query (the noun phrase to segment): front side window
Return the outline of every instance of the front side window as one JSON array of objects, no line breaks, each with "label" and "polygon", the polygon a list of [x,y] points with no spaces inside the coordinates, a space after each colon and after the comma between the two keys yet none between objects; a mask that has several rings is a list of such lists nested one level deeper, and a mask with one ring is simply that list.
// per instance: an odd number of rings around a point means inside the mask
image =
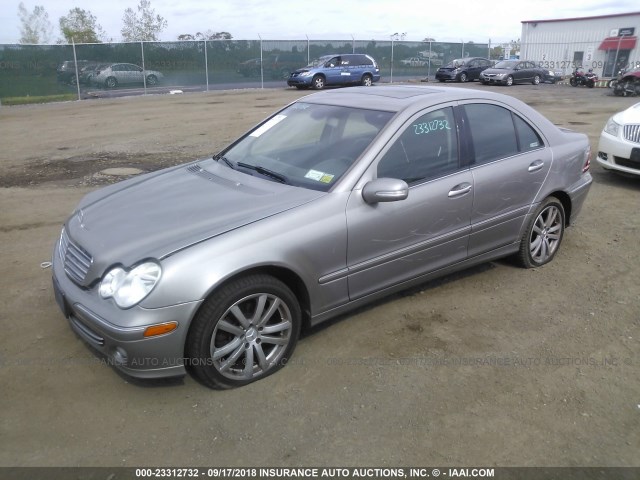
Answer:
[{"label": "front side window", "polygon": [[407,125],[401,135],[397,138],[378,164],[377,177],[397,178],[401,179],[412,185],[456,171],[459,167],[458,152],[457,130],[452,107],[448,107],[424,114]]},{"label": "front side window", "polygon": [[328,191],[357,159],[392,117],[392,112],[298,102],[279,112],[219,155],[229,166],[245,173],[292,185],[324,191]]}]

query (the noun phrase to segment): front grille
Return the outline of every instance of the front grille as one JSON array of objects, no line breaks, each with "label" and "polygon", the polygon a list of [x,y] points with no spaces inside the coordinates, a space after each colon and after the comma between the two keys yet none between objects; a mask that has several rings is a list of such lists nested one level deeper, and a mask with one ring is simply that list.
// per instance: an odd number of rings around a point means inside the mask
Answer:
[{"label": "front grille", "polygon": [[83,283],[91,266],[93,259],[91,255],[79,246],[73,243],[70,239],[64,228],[61,234],[59,245],[59,254],[64,266],[65,271],[70,278],[75,282],[79,284]]},{"label": "front grille", "polygon": [[640,143],[640,124],[638,125],[625,125],[623,131],[623,135],[626,140],[636,143]]}]

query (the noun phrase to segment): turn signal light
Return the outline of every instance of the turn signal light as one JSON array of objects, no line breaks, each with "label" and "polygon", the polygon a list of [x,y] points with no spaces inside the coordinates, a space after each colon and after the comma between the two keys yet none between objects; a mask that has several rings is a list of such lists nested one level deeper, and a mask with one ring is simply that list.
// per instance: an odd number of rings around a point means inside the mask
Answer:
[{"label": "turn signal light", "polygon": [[176,329],[179,323],[174,321],[156,325],[153,325],[146,328],[143,335],[145,337],[151,337],[166,334]]}]

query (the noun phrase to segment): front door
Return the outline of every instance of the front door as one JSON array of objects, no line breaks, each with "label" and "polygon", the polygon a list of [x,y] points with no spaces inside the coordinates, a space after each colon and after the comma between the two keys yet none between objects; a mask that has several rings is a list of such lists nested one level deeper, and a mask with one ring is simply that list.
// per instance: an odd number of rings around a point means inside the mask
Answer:
[{"label": "front door", "polygon": [[385,288],[420,276],[466,258],[473,194],[472,175],[468,168],[460,167],[457,130],[452,105],[431,110],[417,115],[402,128],[378,159],[374,161],[364,180],[378,178],[397,178],[406,181],[410,188],[407,199],[387,203],[367,204],[362,197],[362,188],[356,188],[352,193],[347,205],[348,248],[347,255],[349,294],[352,300]]}]

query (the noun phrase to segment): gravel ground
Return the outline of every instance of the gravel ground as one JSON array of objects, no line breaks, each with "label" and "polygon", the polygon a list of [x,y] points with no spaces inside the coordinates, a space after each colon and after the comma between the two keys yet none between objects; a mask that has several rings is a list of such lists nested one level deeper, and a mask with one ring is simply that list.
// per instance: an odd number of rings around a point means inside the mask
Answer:
[{"label": "gravel ground", "polygon": [[[0,107],[0,328],[0,376],[4,414],[0,418],[0,466],[417,466],[640,466],[640,257],[638,253],[640,180],[613,175],[592,164],[594,184],[578,222],[567,231],[557,259],[541,269],[521,270],[507,261],[492,262],[421,286],[331,322],[303,335],[290,365],[277,374],[242,389],[210,391],[188,377],[181,381],[139,382],[123,377],[102,362],[72,332],[54,302],[49,271],[39,265],[48,260],[63,221],[83,195],[101,185],[122,179],[103,170],[128,167],[148,171],[212,154],[271,112],[305,93],[293,90],[275,89],[140,97],[20,107]],[[609,96],[606,90],[547,85],[503,87],[475,86],[519,97],[559,124],[589,134],[595,154],[599,132],[609,116],[640,100]]]}]

